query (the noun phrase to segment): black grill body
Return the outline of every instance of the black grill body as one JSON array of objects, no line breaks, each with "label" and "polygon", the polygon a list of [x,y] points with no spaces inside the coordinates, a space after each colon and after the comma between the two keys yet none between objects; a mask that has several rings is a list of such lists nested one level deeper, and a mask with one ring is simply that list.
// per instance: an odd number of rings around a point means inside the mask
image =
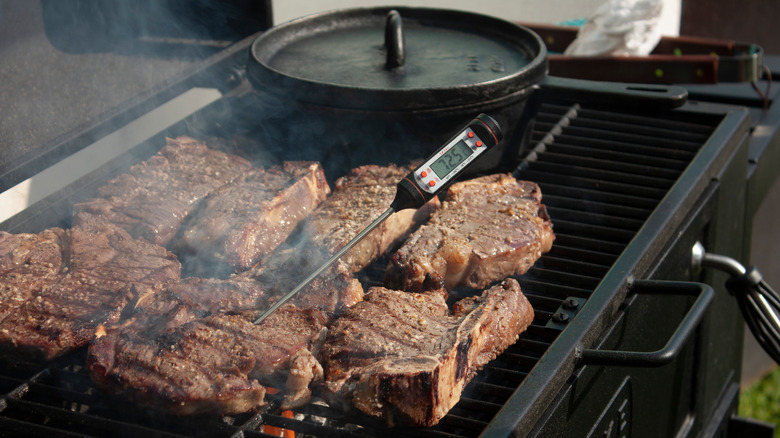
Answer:
[{"label": "black grill body", "polygon": [[[514,413],[505,409],[489,427],[486,436],[502,436],[507,429],[524,436],[724,436],[727,426],[722,420],[735,411],[740,378],[743,320],[724,287],[716,288],[712,303],[696,333],[676,357],[661,366],[651,355],[627,365],[620,355],[592,364],[586,349],[644,352],[661,350],[693,304],[691,297],[666,294],[676,287],[667,283],[644,284],[642,280],[696,280],[720,286],[725,279],[715,275],[699,276],[690,269],[690,249],[697,239],[739,256],[743,239],[748,119],[746,111],[714,107],[704,109],[700,104],[690,104],[665,114],[639,111],[633,114],[572,106],[566,111],[575,117],[561,123],[560,134],[543,137],[534,161],[522,164],[519,174],[540,182],[560,239],[549,257],[569,248],[568,235],[589,236],[594,253],[620,245],[619,256],[605,271],[583,307],[533,370],[547,375],[536,388],[524,381],[507,405],[523,407]],[[589,208],[566,212],[566,220],[557,220],[558,196],[578,199],[572,206],[587,200]],[[581,158],[567,156],[569,170],[552,171],[558,163],[548,163],[546,154],[554,155],[550,161],[560,161],[559,152],[583,154]],[[553,386],[562,388],[553,396],[544,389]],[[544,372],[559,363],[563,364],[553,374]],[[594,201],[590,189],[599,192],[599,201]],[[591,202],[605,202],[605,208],[595,207]],[[521,400],[536,400],[538,408]],[[615,155],[602,158],[604,149]],[[604,230],[618,227],[619,233]],[[697,114],[686,113],[695,106]]]},{"label": "black grill body", "polygon": [[[622,351],[654,351],[663,347],[707,288],[691,282],[686,286],[657,282],[665,280],[722,284],[724,279],[710,273],[700,276],[690,270],[690,250],[697,239],[714,252],[738,257],[743,247],[746,145],[749,117],[746,111],[717,105],[689,103],[675,110],[661,91],[593,92],[594,84],[579,81],[553,82],[540,86],[526,110],[524,140],[518,160],[505,163],[519,177],[539,182],[557,237],[553,247],[520,282],[537,313],[532,325],[511,348],[491,363],[468,385],[459,404],[436,427],[425,429],[390,429],[362,417],[348,414],[315,402],[295,411],[294,418],[283,417],[272,405],[267,411],[233,416],[174,417],[131,404],[93,387],[84,365],[84,351],[78,351],[50,363],[39,364],[8,357],[0,358],[0,430],[9,435],[50,436],[267,436],[283,427],[301,436],[408,436],[453,437],[490,436],[601,436],[622,433],[633,436],[717,436],[723,422],[735,411],[740,370],[743,322],[731,296],[718,288],[690,335],[670,357],[637,359],[629,366],[619,360]],[[106,180],[156,152],[166,137],[184,134],[204,139],[209,145],[265,162],[302,158],[303,150],[279,143],[261,143],[263,128],[257,125],[255,98],[239,89],[139,145],[130,152],[0,225],[5,232],[36,232],[50,226],[69,226],[71,204],[89,198]],[[619,351],[606,364],[592,351]],[[696,294],[678,294],[680,287]]]}]

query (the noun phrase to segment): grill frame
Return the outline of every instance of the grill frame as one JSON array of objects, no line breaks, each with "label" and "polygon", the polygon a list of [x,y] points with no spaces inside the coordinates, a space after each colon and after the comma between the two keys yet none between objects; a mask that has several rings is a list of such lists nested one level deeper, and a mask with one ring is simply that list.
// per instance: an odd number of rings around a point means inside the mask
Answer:
[{"label": "grill frame", "polygon": [[[681,114],[700,114],[722,120],[677,181],[663,197],[645,222],[630,221],[631,226],[641,227],[630,240],[610,246],[599,256],[606,261],[614,256],[614,263],[606,267],[605,262],[579,265],[566,281],[545,282],[545,277],[562,275],[550,268],[566,259],[548,254],[536,268],[541,280],[537,286],[556,291],[550,297],[529,292],[529,297],[537,310],[537,320],[519,342],[526,349],[518,353],[511,350],[505,354],[518,356],[515,363],[524,364],[515,376],[498,367],[497,372],[519,381],[517,389],[496,388],[481,375],[470,385],[496,390],[501,403],[493,403],[492,409],[500,406],[496,415],[488,422],[458,415],[459,406],[444,422],[443,427],[418,431],[406,430],[413,435],[434,436],[452,436],[451,430],[470,430],[456,436],[472,436],[474,431],[486,436],[528,435],[542,421],[567,380],[579,369],[578,351],[596,346],[613,323],[630,293],[631,278],[644,278],[654,270],[676,232],[688,218],[686,213],[695,210],[695,204],[711,188],[711,181],[719,176],[740,150],[747,127],[748,116],[744,111],[714,106],[688,106],[674,110]],[[67,204],[90,197],[97,186],[139,159],[128,155],[80,181],[75,187],[69,187],[2,225],[3,229],[16,232],[36,231],[49,226],[67,225]],[[300,429],[315,429],[272,413],[232,417],[233,425],[224,426],[225,435],[264,436],[255,429],[263,422],[277,426],[293,425]],[[199,136],[197,125],[211,113],[221,113],[223,105],[233,105],[228,98],[214,104],[136,148],[148,156],[161,145],[164,135],[177,135],[189,131],[192,136]],[[39,386],[38,380],[64,371],[46,367],[0,398],[0,423],[8,418],[3,412],[14,406],[30,406],[25,398]],[[587,298],[587,302],[577,310],[577,316],[567,323],[555,323],[554,317],[567,297]],[[570,105],[575,102],[549,96],[544,87],[535,94],[531,111],[537,111],[542,102]],[[69,415],[61,409],[78,413],[78,403],[75,407],[41,408],[41,412],[53,417]],[[83,377],[85,371],[77,366],[78,359],[71,356],[57,363]],[[364,436],[361,431],[341,429],[319,435]],[[608,111],[603,105],[616,109],[609,103],[588,102],[588,111]],[[129,432],[155,436],[147,427],[139,425]],[[397,430],[370,429],[381,435],[399,435]],[[41,421],[40,433],[50,432],[51,421]],[[479,407],[466,395],[464,399],[468,410]],[[589,273],[605,269],[607,273],[594,279]],[[669,117],[669,111],[648,111]],[[631,108],[626,111],[649,113],[643,109]],[[96,422],[114,423],[99,416]],[[188,436],[184,435],[162,433],[158,436]],[[119,410],[127,406],[121,403],[115,405]],[[638,215],[638,211],[627,209],[630,214]],[[537,281],[532,278],[522,280],[527,283]],[[197,426],[189,431],[197,435]],[[60,218],[58,223],[52,223],[52,218]],[[311,408],[316,415],[321,408]],[[62,214],[51,215],[52,210]]]},{"label": "grill frame", "polygon": [[[689,279],[693,277],[688,265],[692,241],[681,245],[683,259],[673,260],[670,268],[670,248],[683,234],[689,237],[699,232],[692,223],[714,213],[702,213],[704,203],[711,209],[712,199],[719,186],[719,180],[728,172],[737,174],[727,180],[733,185],[726,199],[741,201],[744,190],[744,164],[747,160],[747,141],[750,117],[746,109],[693,102],[679,108],[675,112],[695,111],[724,117],[717,127],[655,209],[590,296],[576,318],[572,320],[540,360],[535,369],[507,402],[482,435],[486,437],[511,436],[557,436],[549,430],[570,431],[592,430],[586,425],[555,419],[555,406],[571,395],[573,376],[587,372],[580,361],[580,352],[588,348],[594,348],[603,343],[609,330],[624,313],[628,302],[634,299],[631,292],[632,282],[637,279],[678,275],[676,279]],[[742,240],[741,235],[735,238],[736,242],[720,242],[721,249],[738,256]],[[698,421],[708,419],[712,406],[698,406]],[[576,104],[572,100],[551,98],[543,94],[538,96],[540,101]],[[736,376],[730,375],[731,381],[738,380],[740,363],[736,361]],[[731,347],[741,353],[741,341]],[[561,96],[560,90],[553,90],[553,96]],[[742,326],[735,331],[741,339]],[[706,282],[712,284],[724,284],[716,280]],[[742,214],[737,203],[734,210]],[[726,309],[733,316],[735,309]],[[699,224],[700,229],[710,225]],[[740,225],[744,217],[738,216]]]}]

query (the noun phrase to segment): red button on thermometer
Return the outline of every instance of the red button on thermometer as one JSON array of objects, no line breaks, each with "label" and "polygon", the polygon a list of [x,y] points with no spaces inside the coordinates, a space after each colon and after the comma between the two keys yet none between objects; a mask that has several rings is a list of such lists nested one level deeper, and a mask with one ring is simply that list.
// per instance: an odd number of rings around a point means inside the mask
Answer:
[{"label": "red button on thermometer", "polygon": [[337,260],[394,212],[409,208],[419,208],[452,182],[480,155],[497,144],[502,138],[500,127],[494,119],[484,114],[480,114],[424,162],[397,184],[396,196],[389,208],[358,234],[321,266],[264,312],[254,323],[258,324],[295,295]]}]

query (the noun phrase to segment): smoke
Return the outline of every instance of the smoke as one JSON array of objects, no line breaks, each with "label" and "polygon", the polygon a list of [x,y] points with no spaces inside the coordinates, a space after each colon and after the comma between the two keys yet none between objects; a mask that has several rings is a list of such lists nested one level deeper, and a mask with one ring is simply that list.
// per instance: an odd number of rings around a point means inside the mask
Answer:
[{"label": "smoke", "polygon": [[[0,190],[4,190],[95,141],[107,132],[97,126],[108,129],[120,127],[105,121],[128,122],[114,117],[176,80],[198,70],[209,57],[228,46],[270,26],[270,11],[262,9],[271,2],[251,2],[247,0],[218,1],[146,0],[128,2],[115,0],[42,0],[32,1],[3,2],[0,11],[0,75],[3,79],[0,94],[2,109],[0,120],[0,146],[4,153],[0,175]],[[201,84],[208,84],[210,78],[201,78]]]},{"label": "smoke", "polygon": [[46,35],[54,47],[68,53],[113,52],[172,58],[203,58],[270,25],[270,11],[265,10],[267,3],[242,0],[225,1],[209,0],[190,1],[184,0],[137,0],[130,2],[118,0],[42,0],[41,5]]},{"label": "smoke", "polygon": [[[182,82],[187,86],[212,87],[226,83],[224,69],[204,70],[219,76],[199,74],[197,83],[188,79],[190,73],[202,71],[214,54],[239,41],[269,27],[271,23],[270,1],[229,0],[225,1],[144,0],[136,1],[104,0],[41,0],[33,1],[1,2],[0,11],[0,75],[3,79],[0,89],[0,149],[4,151],[0,164],[0,193],[24,182],[25,192],[15,198],[12,215],[53,193],[62,192],[60,198],[72,197],[73,190],[61,191],[64,187],[104,163],[97,154],[87,153],[82,166],[54,167],[92,145],[105,144],[110,136],[128,127],[153,108],[164,109],[164,117],[155,116],[156,120],[168,120],[170,126],[200,108],[187,98],[189,108],[178,105],[162,107],[179,93],[188,94],[186,87],[167,87]],[[108,148],[121,154],[160,132],[159,123],[132,126],[133,134],[115,136]],[[40,228],[68,224],[68,218],[58,221],[45,218]],[[24,219],[11,219],[4,227],[30,222]],[[206,101],[213,100],[213,93],[207,93]]]}]

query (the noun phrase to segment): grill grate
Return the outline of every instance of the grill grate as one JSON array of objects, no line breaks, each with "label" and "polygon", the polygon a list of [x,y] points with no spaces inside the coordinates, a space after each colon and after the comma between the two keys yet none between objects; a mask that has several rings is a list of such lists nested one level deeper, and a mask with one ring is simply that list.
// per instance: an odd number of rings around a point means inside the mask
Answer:
[{"label": "grill grate", "polygon": [[[589,295],[704,143],[713,130],[713,124],[673,120],[666,118],[626,114],[583,108],[579,105],[567,106],[544,104],[540,109],[531,138],[532,150],[516,172],[518,177],[534,181],[540,185],[548,212],[553,220],[556,238],[553,248],[520,282],[527,294],[532,297],[541,285],[540,294],[558,296],[564,295],[585,298]],[[555,290],[547,287],[548,281],[559,286]]]},{"label": "grill grate", "polygon": [[434,428],[390,430],[371,420],[350,415],[316,402],[296,410],[292,419],[270,408],[267,412],[224,417],[212,416],[181,418],[146,410],[108,395],[93,386],[85,368],[84,350],[43,365],[8,358],[0,359],[0,430],[10,434],[33,436],[142,436],[146,437],[223,436],[265,437],[278,436],[281,427],[295,432],[296,436],[341,437],[387,436],[470,437],[480,434],[556,339],[561,328],[550,323],[567,298],[587,299],[714,129],[718,121],[688,112],[640,115],[582,107],[545,104],[540,107],[533,126],[528,157],[515,172],[518,177],[539,183],[557,236],[554,246],[527,274],[517,279],[537,312],[533,324],[512,347],[485,367],[466,388],[459,404]]}]

